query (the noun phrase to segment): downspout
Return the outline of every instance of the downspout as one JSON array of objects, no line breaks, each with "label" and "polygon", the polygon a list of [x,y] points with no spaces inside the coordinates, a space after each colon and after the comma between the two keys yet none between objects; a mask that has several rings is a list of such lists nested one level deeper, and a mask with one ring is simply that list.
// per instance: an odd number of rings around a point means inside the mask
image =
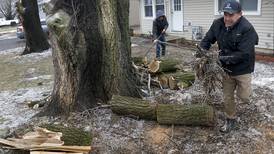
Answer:
[{"label": "downspout", "polygon": [[185,12],[184,14],[185,10],[185,7],[184,0],[182,0],[182,6],[183,12],[182,10],[183,16],[183,28],[182,26],[183,29],[182,31],[184,34],[185,30],[185,22],[184,24],[185,18]]}]

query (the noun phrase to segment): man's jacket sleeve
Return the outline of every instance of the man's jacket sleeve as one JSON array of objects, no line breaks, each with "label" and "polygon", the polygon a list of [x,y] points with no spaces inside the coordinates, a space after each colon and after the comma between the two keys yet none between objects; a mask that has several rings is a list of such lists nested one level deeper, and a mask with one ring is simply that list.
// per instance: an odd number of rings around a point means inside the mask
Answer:
[{"label": "man's jacket sleeve", "polygon": [[166,25],[165,23],[165,28],[164,28],[166,31],[169,25],[168,21],[166,20],[168,19],[165,19]]},{"label": "man's jacket sleeve", "polygon": [[215,20],[206,34],[205,36],[200,43],[201,48],[207,50],[209,50],[211,46],[212,43],[213,45],[216,41],[216,38],[214,34],[214,29],[216,28],[215,24],[216,26],[216,22]]},{"label": "man's jacket sleeve", "polygon": [[254,28],[252,27],[250,27],[247,31],[242,34],[242,38],[240,40],[238,44],[238,50],[236,51],[227,51],[232,54],[230,55],[228,55],[228,57],[225,63],[228,64],[235,64],[239,63],[244,60],[249,59],[250,55],[251,57],[253,53],[254,54],[255,49],[254,49],[256,44],[257,46],[258,42],[258,36]]},{"label": "man's jacket sleeve", "polygon": [[155,20],[153,22],[152,32],[154,40],[155,39],[157,38],[157,24]]}]

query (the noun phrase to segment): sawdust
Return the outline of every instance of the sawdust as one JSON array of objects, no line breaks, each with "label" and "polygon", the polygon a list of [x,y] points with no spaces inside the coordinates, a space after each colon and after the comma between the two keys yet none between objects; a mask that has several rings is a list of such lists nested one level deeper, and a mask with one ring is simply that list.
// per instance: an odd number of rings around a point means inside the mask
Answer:
[{"label": "sawdust", "polygon": [[158,145],[160,145],[158,146],[167,144],[168,140],[168,134],[172,133],[171,132],[171,129],[169,127],[165,126],[162,126],[158,125],[154,127],[150,130],[151,131],[146,132],[144,136],[146,137],[149,143]]}]

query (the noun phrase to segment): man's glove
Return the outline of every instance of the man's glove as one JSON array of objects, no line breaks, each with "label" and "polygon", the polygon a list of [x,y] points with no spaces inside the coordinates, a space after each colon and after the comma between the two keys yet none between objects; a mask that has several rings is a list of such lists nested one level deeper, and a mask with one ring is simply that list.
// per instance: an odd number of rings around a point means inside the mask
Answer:
[{"label": "man's glove", "polygon": [[197,49],[198,49],[195,54],[196,59],[197,58],[200,58],[204,56],[208,56],[206,54],[208,51],[202,48],[197,44],[196,45]]}]

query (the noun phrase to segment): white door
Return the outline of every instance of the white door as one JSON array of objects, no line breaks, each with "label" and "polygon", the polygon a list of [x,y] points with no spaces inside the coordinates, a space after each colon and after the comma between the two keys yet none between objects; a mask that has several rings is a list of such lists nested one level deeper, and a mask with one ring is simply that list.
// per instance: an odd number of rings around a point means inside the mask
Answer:
[{"label": "white door", "polygon": [[183,8],[182,1],[184,0],[172,0],[171,10],[172,18],[172,30],[175,31],[182,31],[183,29]]}]

